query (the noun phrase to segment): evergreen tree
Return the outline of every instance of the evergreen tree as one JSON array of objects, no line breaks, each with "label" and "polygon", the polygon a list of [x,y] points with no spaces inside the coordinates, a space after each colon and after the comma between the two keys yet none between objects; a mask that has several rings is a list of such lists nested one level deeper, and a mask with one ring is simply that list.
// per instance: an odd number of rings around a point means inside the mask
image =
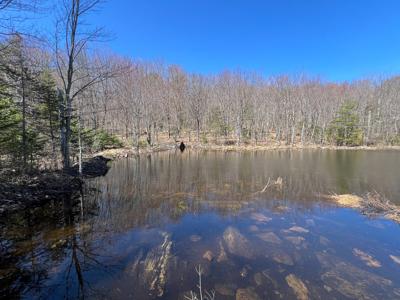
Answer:
[{"label": "evergreen tree", "polygon": [[56,156],[57,146],[59,142],[58,131],[60,126],[59,121],[59,99],[57,95],[57,90],[55,81],[50,71],[46,69],[40,75],[35,85],[36,92],[37,102],[35,109],[37,116],[37,126],[40,131],[47,139],[51,144],[51,149],[53,160]]},{"label": "evergreen tree", "polygon": [[20,141],[18,140],[20,129],[20,125],[22,118],[22,116],[18,108],[13,101],[9,98],[4,97],[4,95],[0,97],[0,155],[10,155],[15,154],[16,149],[18,149]]},{"label": "evergreen tree", "polygon": [[336,145],[341,146],[354,146],[361,145],[363,137],[362,131],[359,126],[359,117],[356,111],[357,105],[355,102],[350,101],[343,104],[338,110],[336,118],[332,122],[329,132],[330,137],[335,141]]}]

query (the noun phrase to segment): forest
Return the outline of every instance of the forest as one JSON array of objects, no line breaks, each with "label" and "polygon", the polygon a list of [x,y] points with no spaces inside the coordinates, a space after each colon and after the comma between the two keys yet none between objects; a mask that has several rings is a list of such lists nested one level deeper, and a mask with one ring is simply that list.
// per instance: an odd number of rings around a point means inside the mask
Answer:
[{"label": "forest", "polygon": [[0,93],[0,164],[24,170],[35,168],[69,168],[73,161],[109,147],[149,148],[165,143],[174,143],[181,140],[194,144],[246,145],[251,144],[321,145],[349,146],[400,145],[400,77],[393,75],[347,82],[332,82],[305,74],[284,74],[267,77],[257,72],[230,70],[210,75],[189,73],[179,66],[156,62],[137,60],[99,49],[105,39],[102,28],[90,27],[85,21],[86,16],[94,11],[101,1],[93,0],[63,0],[54,17],[56,26],[51,37],[35,33],[16,30],[23,21],[16,12],[36,13],[41,4],[21,1],[1,0]]}]

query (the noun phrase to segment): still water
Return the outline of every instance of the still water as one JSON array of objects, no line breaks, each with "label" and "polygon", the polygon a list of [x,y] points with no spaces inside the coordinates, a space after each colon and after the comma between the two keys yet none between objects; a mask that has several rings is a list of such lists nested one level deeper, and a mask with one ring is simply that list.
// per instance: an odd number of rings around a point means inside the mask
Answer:
[{"label": "still water", "polygon": [[[321,195],[353,193],[361,196],[368,192],[376,191],[395,203],[400,204],[400,153],[395,151],[350,151],[305,150],[301,151],[249,152],[167,152],[112,162],[110,170],[106,176],[94,179],[87,183],[82,197],[73,208],[57,203],[49,204],[45,210],[36,210],[1,220],[0,296],[4,298],[49,299],[74,299],[79,298],[100,299],[195,299],[195,292],[199,298],[197,269],[201,268],[201,284],[203,293],[215,294],[215,299],[400,299],[400,226],[394,222],[379,218],[369,218],[352,209],[340,208],[326,201]],[[282,177],[282,185],[271,185],[262,192],[268,182],[273,182]],[[84,213],[79,209],[83,199]]]}]

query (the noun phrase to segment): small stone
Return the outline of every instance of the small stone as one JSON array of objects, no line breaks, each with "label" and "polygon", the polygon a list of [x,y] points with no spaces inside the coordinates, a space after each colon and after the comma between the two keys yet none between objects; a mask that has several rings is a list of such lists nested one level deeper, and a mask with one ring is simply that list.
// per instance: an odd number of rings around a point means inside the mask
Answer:
[{"label": "small stone", "polygon": [[326,238],[322,236],[320,236],[319,241],[321,245],[328,246],[328,245],[330,241]]},{"label": "small stone", "polygon": [[240,272],[241,277],[243,278],[247,277],[248,273],[248,269],[245,267],[244,266]]},{"label": "small stone", "polygon": [[291,231],[301,233],[307,233],[310,231],[302,227],[298,226],[294,226],[288,229]]},{"label": "small stone", "polygon": [[267,282],[271,284],[276,291],[278,289],[279,285],[274,276],[271,275],[270,271],[266,269],[267,270],[262,271],[262,275],[264,276],[267,281]]},{"label": "small stone", "polygon": [[298,300],[307,300],[309,299],[308,294],[309,293],[307,288],[306,286],[301,279],[300,279],[293,274],[291,274],[285,277],[287,283],[291,288],[295,294]]},{"label": "small stone", "polygon": [[268,242],[276,244],[280,244],[282,242],[281,240],[275,233],[271,232],[267,232],[263,233],[257,234],[257,238],[258,237],[262,240],[266,242]]},{"label": "small stone", "polygon": [[398,256],[390,255],[390,257],[395,263],[400,264],[400,257]]},{"label": "small stone", "polygon": [[214,255],[212,251],[208,250],[203,254],[203,258],[209,260],[207,261],[212,261],[214,259]]},{"label": "small stone", "polygon": [[261,300],[261,299],[255,291],[253,287],[248,287],[250,288],[242,289],[238,289],[236,292],[236,300]]},{"label": "small stone", "polygon": [[367,266],[377,268],[381,267],[381,263],[370,255],[366,253],[359,249],[355,248],[353,250],[353,254],[361,259]]},{"label": "small stone", "polygon": [[250,225],[252,226],[249,226],[249,231],[252,232],[258,232],[259,230],[258,226],[254,225]]},{"label": "small stone", "polygon": [[312,219],[307,219],[306,222],[307,225],[310,226],[315,226],[315,221]]},{"label": "small stone", "polygon": [[257,286],[259,286],[263,284],[263,275],[260,273],[256,273],[253,278],[254,278],[254,280]]},{"label": "small stone", "polygon": [[190,239],[192,242],[197,242],[201,240],[203,238],[201,236],[197,235],[192,235],[191,234]]},{"label": "small stone", "polygon": [[273,260],[281,264],[283,264],[289,266],[293,266],[294,264],[293,259],[287,254],[283,252],[278,252],[280,253],[276,253],[272,254],[272,256]]},{"label": "small stone", "polygon": [[331,292],[332,290],[332,288],[326,285],[324,285],[324,289],[328,292]]},{"label": "small stone", "polygon": [[298,246],[303,245],[301,244],[305,242],[305,239],[303,237],[299,236],[288,236],[284,238],[286,239],[296,246]]},{"label": "small stone", "polygon": [[258,222],[264,223],[268,222],[272,220],[272,218],[268,217],[261,213],[252,213],[250,218]]},{"label": "small stone", "polygon": [[226,252],[223,246],[221,240],[219,243],[220,248],[220,252],[217,259],[217,262],[221,262],[226,261],[228,260]]},{"label": "small stone", "polygon": [[289,209],[290,211],[289,207],[285,206],[278,206],[274,209],[277,211],[283,213],[283,212],[287,212]]},{"label": "small stone", "polygon": [[216,284],[215,287],[215,291],[220,294],[224,296],[235,296],[235,293],[236,285],[232,284]]}]

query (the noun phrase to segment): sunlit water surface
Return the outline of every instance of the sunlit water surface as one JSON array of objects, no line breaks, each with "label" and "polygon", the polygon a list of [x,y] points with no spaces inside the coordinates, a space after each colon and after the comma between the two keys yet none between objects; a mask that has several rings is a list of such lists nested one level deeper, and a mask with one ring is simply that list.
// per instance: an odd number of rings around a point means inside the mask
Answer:
[{"label": "sunlit water surface", "polygon": [[[376,191],[400,205],[400,153],[395,151],[354,151],[304,150],[300,151],[251,152],[169,152],[115,161],[106,177],[93,179],[86,185],[83,199],[84,213],[79,212],[80,198],[74,208],[54,203],[42,210],[37,210],[2,220],[1,234],[0,289],[1,297],[54,299],[63,298],[124,299],[184,299],[192,291],[198,293],[198,275],[195,268],[202,267],[202,289],[215,293],[215,299],[341,299],[400,299],[400,229],[398,224],[381,218],[370,219],[355,210],[335,207],[320,195],[353,193],[361,196],[370,191]],[[283,185],[271,185],[262,192],[268,182],[272,183],[281,176]]]}]

